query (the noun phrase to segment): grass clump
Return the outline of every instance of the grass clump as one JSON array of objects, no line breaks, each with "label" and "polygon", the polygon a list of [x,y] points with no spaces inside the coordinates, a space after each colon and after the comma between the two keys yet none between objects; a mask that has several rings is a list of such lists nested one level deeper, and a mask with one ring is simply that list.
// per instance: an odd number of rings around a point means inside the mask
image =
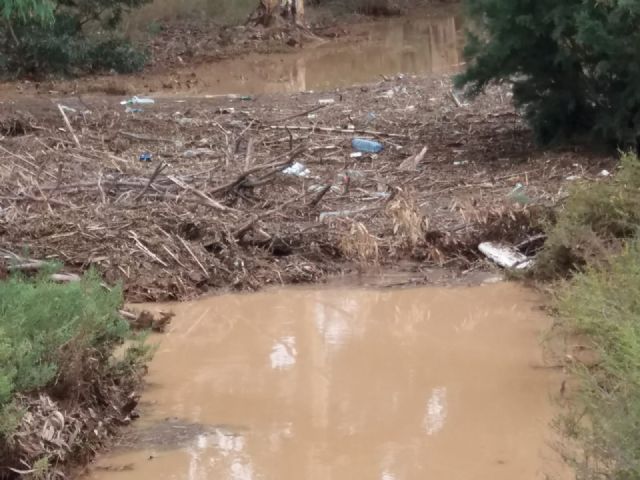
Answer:
[{"label": "grass clump", "polygon": [[[90,271],[78,282],[59,284],[49,280],[45,274],[34,280],[16,276],[0,283],[0,478],[13,478],[12,469],[25,470],[25,465],[36,471],[43,463],[45,458],[57,467],[51,470],[52,478],[59,473],[59,466],[76,461],[84,461],[101,441],[107,438],[131,411],[125,408],[138,383],[147,351],[140,342],[134,342],[124,355],[114,357],[114,349],[132,337],[128,323],[117,313],[123,301],[121,288],[105,289],[97,275]],[[58,441],[54,444],[42,438],[43,432],[53,429]],[[61,420],[52,424],[52,418]]]},{"label": "grass clump", "polygon": [[569,410],[559,423],[562,432],[571,442],[565,453],[575,469],[577,480],[607,479],[612,480],[635,480],[640,478],[640,240],[633,240],[624,249],[622,253],[611,260],[607,266],[590,267],[576,276],[559,295],[558,310],[564,326],[571,336],[587,339],[597,361],[589,367],[579,363],[573,364],[573,373],[580,381],[579,391]]},{"label": "grass clump", "polygon": [[594,183],[580,184],[573,187],[565,204],[558,213],[556,223],[549,229],[547,242],[537,261],[533,274],[539,278],[550,279],[565,276],[573,272],[582,270],[589,265],[597,265],[606,261],[609,255],[620,252],[625,242],[635,236],[640,224],[640,161],[635,154],[626,154],[622,156],[620,170],[613,179]]},{"label": "grass clump", "polygon": [[100,280],[93,274],[89,274],[80,282],[58,284],[44,280],[32,282],[16,277],[0,284],[0,406],[9,402],[15,392],[30,392],[43,388],[65,373],[63,347],[71,345],[80,351],[93,347],[108,350],[125,339],[128,333],[128,325],[118,314],[118,308],[122,302],[121,292],[117,289],[109,291],[100,286]]}]

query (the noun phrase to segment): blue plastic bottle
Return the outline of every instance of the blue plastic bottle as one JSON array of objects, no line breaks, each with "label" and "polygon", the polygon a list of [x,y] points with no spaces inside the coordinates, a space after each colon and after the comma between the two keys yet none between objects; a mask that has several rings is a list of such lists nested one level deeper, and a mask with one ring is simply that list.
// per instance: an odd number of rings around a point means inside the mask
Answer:
[{"label": "blue plastic bottle", "polygon": [[366,153],[377,153],[381,152],[384,148],[382,144],[376,141],[367,139],[356,138],[352,140],[352,147],[356,150]]}]

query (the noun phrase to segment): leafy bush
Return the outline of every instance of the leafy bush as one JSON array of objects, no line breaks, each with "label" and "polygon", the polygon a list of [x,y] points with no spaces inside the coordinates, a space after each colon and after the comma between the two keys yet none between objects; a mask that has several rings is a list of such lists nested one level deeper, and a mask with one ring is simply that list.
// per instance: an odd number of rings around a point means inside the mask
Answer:
[{"label": "leafy bush", "polygon": [[143,67],[146,61],[146,53],[136,50],[129,41],[115,33],[115,28],[120,21],[125,10],[139,6],[149,0],[57,0],[55,12],[50,17],[42,16],[10,14],[1,9],[3,2],[23,2],[27,0],[0,0],[0,16],[4,16],[8,27],[0,30],[0,75],[9,76],[19,76],[23,75],[40,76],[49,73],[60,73],[68,75],[114,70],[121,73],[128,73],[139,70]]},{"label": "leafy bush", "polygon": [[573,187],[566,202],[558,212],[556,222],[548,231],[548,237],[544,248],[539,256],[533,273],[539,277],[548,279],[582,269],[589,265],[596,265],[605,261],[609,255],[620,251],[625,241],[634,237],[640,227],[640,161],[635,155],[626,154],[622,157],[620,170],[613,179],[601,181],[596,183],[578,184]]},{"label": "leafy bush", "polygon": [[74,356],[69,354],[69,349],[79,352],[94,348],[108,353],[128,336],[129,326],[117,313],[122,301],[122,295],[119,289],[108,291],[101,286],[99,278],[93,274],[87,274],[82,281],[62,285],[43,279],[33,283],[16,277],[0,284],[0,407],[8,404],[16,392],[29,393],[47,386],[72,366],[67,363]]},{"label": "leafy bush", "polygon": [[570,409],[559,423],[562,431],[571,442],[565,453],[575,468],[577,480],[636,480],[640,478],[640,304],[640,243],[635,239],[627,246],[622,254],[611,261],[606,267],[592,268],[577,276],[561,294],[558,303],[559,312],[570,335],[588,339],[589,345],[595,352],[596,365],[590,367],[576,363],[572,372],[580,381],[579,392]]},{"label": "leafy bush", "polygon": [[640,58],[637,47],[640,42],[640,0],[466,0],[469,14],[474,31],[470,33],[465,55],[469,61],[467,70],[456,80],[459,87],[466,86],[471,94],[478,94],[491,82],[512,83],[515,104],[523,109],[539,140],[544,143],[571,138],[588,138],[626,147],[637,147],[640,124]]}]

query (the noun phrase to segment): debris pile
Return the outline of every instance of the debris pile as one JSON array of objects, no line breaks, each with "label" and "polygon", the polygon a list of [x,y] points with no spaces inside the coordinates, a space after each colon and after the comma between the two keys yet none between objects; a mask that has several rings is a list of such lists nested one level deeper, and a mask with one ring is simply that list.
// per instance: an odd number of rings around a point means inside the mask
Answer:
[{"label": "debris pile", "polygon": [[[477,248],[483,241],[503,241],[514,245],[539,232],[539,216],[565,196],[566,179],[585,156],[574,151],[538,152],[531,145],[531,136],[499,87],[470,104],[453,101],[448,80],[401,77],[368,87],[356,87],[329,94],[304,93],[258,97],[218,96],[196,98],[162,97],[144,101],[144,111],[124,111],[121,97],[62,98],[52,103],[44,98],[4,105],[0,126],[0,242],[7,251],[43,260],[57,260],[73,273],[94,266],[111,282],[122,281],[129,301],[186,299],[217,287],[251,291],[265,285],[319,281],[329,274],[363,268],[365,260],[384,268],[397,266],[399,260],[409,260],[416,271],[444,265],[459,273],[488,265]],[[581,175],[596,174],[611,164],[598,159],[580,168]]]}]

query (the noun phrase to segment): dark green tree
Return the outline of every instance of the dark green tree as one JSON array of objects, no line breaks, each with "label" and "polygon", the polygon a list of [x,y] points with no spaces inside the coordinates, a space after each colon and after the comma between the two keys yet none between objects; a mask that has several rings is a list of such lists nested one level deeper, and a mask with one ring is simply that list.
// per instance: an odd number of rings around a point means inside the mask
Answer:
[{"label": "dark green tree", "polygon": [[465,51],[468,62],[467,70],[456,79],[456,84],[467,89],[472,94],[477,94],[491,83],[506,83],[512,85],[514,102],[521,109],[533,128],[539,141],[543,143],[571,139],[589,139],[621,147],[638,147],[640,136],[640,0],[466,0],[471,26]]},{"label": "dark green tree", "polygon": [[0,75],[12,77],[26,75],[40,77],[49,73],[61,73],[69,75],[80,73],[114,70],[125,73],[139,70],[145,64],[145,55],[136,49],[125,39],[117,33],[116,28],[125,12],[138,7],[151,0],[0,0]]}]

